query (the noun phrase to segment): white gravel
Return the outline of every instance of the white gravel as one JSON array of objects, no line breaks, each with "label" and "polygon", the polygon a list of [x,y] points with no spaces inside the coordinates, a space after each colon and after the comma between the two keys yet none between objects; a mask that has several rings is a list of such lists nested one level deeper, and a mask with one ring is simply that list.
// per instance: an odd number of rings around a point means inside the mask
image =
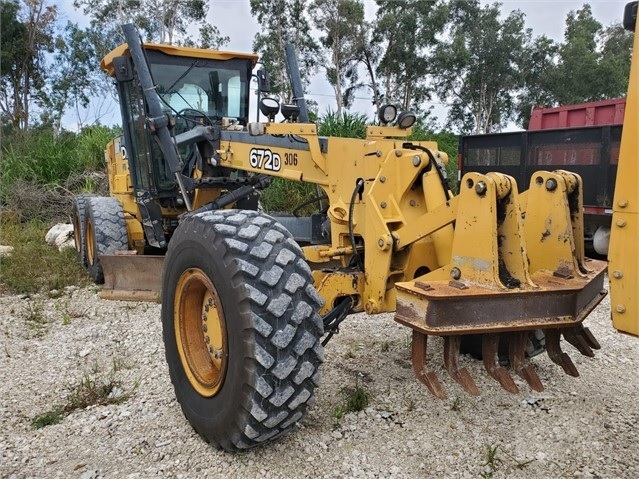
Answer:
[{"label": "white gravel", "polygon": [[[582,375],[578,378],[568,377],[544,355],[533,360],[547,391],[537,394],[516,378],[522,392],[511,396],[484,373],[480,362],[462,357],[483,394],[477,398],[467,395],[445,374],[441,362],[442,341],[432,340],[435,367],[449,394],[449,400],[438,401],[413,377],[410,361],[409,330],[395,323],[390,314],[376,316],[354,315],[343,324],[342,331],[328,344],[318,401],[297,431],[267,446],[234,455],[217,451],[202,441],[185,420],[175,400],[165,364],[158,304],[111,302],[98,299],[96,288],[68,289],[57,300],[42,296],[27,298],[0,296],[0,478],[136,478],[157,477],[327,478],[344,477],[389,478],[476,478],[483,477],[506,478],[639,478],[639,340],[615,332],[610,323],[607,299],[586,322],[603,346],[594,359],[583,357],[569,346],[565,346]],[[66,401],[67,387],[91,373],[105,378],[116,367],[115,377],[132,397],[118,405],[96,406],[73,412],[60,423],[35,430],[30,420]],[[333,410],[343,402],[342,388],[355,386],[357,380],[374,395],[367,411],[347,414],[338,423]],[[497,448],[492,468],[487,464],[487,448]],[[43,317],[42,324],[26,319]]]}]

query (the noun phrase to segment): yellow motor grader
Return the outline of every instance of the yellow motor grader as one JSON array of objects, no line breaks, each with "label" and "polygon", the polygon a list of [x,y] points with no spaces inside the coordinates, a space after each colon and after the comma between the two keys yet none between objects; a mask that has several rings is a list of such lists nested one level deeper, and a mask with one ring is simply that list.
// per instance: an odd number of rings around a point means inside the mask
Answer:
[{"label": "yellow motor grader", "polygon": [[[416,115],[387,104],[380,108],[378,121],[366,129],[366,139],[322,137],[306,118],[304,104],[287,105],[265,95],[258,104],[265,121],[249,121],[250,84],[258,56],[142,43],[132,24],[123,26],[127,42],[104,57],[101,67],[115,79],[121,105],[123,136],[110,142],[106,150],[111,197],[78,196],[73,210],[77,251],[96,282],[105,282],[103,296],[116,299],[160,299],[162,306],[163,337],[172,384],[185,416],[205,440],[228,451],[260,445],[290,430],[303,416],[314,398],[324,346],[349,312],[374,314],[395,311],[395,320],[412,329],[412,360],[415,374],[436,397],[445,398],[443,385],[427,364],[427,337],[443,336],[445,369],[469,394],[480,394],[474,381],[457,360],[465,340],[478,346],[487,372],[510,392],[519,390],[502,360],[535,391],[544,387],[528,360],[543,336],[549,357],[573,377],[579,375],[569,356],[561,350],[561,338],[589,357],[599,345],[582,321],[605,296],[604,281],[607,263],[584,257],[581,178],[567,171],[537,171],[522,193],[511,176],[468,173],[461,179],[458,196],[449,191],[445,171],[447,157],[434,142],[408,140]],[[609,269],[615,327],[639,335],[636,264],[638,236],[637,147],[639,63],[633,62],[617,184]],[[317,210],[309,216],[263,214],[257,196],[276,177],[318,185]],[[626,25],[634,30],[637,1],[626,8]],[[299,73],[290,61],[293,86],[300,94]],[[267,92],[267,75],[257,74],[260,92]]]}]

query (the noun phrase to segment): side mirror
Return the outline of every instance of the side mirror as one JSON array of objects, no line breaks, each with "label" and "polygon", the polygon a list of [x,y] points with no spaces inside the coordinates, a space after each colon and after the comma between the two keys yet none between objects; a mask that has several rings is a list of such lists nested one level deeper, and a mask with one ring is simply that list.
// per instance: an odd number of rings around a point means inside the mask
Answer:
[{"label": "side mirror", "polygon": [[270,78],[268,72],[264,68],[260,68],[256,73],[258,84],[258,88],[261,93],[270,93],[271,89],[270,86]]},{"label": "side mirror", "polygon": [[636,23],[638,4],[639,2],[634,1],[627,4],[626,5],[624,10],[623,25],[626,30],[634,32]]},{"label": "side mirror", "polygon": [[133,80],[133,66],[130,57],[120,56],[114,58],[112,63],[113,65],[115,77],[118,82],[128,82]]}]

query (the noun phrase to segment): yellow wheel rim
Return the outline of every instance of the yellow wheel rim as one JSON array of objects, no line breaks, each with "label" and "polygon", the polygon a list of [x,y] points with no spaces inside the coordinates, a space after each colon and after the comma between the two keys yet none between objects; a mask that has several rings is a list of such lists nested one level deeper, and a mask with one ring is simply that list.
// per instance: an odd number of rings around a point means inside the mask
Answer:
[{"label": "yellow wheel rim", "polygon": [[87,261],[89,265],[93,265],[95,261],[94,238],[94,233],[91,221],[87,221],[85,227],[86,247]]},{"label": "yellow wheel rim", "polygon": [[201,396],[211,397],[218,393],[223,383],[226,371],[228,354],[224,313],[216,289],[206,274],[197,267],[185,270],[178,280],[174,302],[174,327],[178,351],[183,368],[191,385]]}]

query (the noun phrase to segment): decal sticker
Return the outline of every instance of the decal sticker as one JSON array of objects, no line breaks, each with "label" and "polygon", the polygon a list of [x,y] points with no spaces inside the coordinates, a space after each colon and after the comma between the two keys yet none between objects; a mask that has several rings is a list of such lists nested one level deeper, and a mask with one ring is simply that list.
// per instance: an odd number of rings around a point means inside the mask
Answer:
[{"label": "decal sticker", "polygon": [[268,149],[254,148],[250,150],[250,166],[257,169],[262,169],[272,171],[280,171],[281,167],[281,155]]}]

